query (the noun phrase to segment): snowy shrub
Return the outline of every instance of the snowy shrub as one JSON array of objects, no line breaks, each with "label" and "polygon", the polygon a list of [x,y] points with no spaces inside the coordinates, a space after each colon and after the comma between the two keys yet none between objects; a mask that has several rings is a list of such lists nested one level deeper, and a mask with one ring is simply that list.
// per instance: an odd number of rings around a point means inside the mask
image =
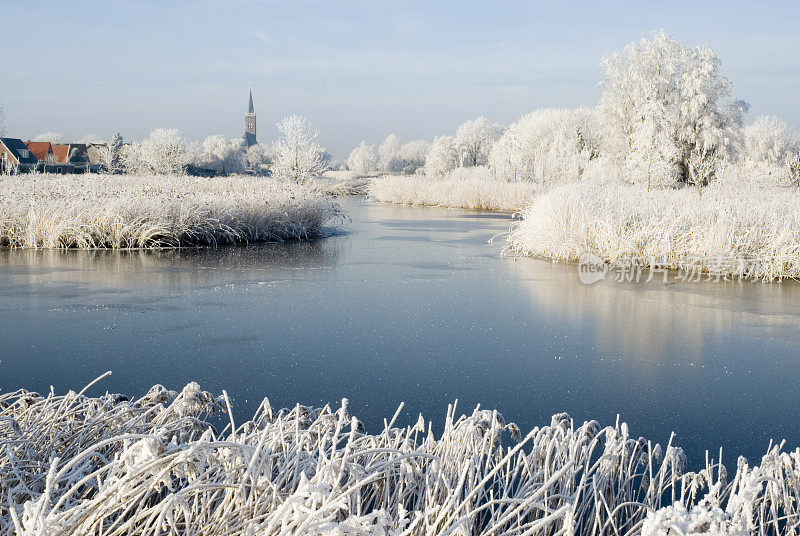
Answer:
[{"label": "snowy shrub", "polygon": [[209,179],[175,175],[57,175],[45,174],[36,176],[35,184],[26,176],[0,177],[0,247],[60,249],[72,248],[85,249],[108,248],[114,249],[178,247],[313,238],[326,234],[325,226],[342,216],[338,205],[310,189],[286,182],[268,181],[258,177],[242,176]]},{"label": "snowy shrub", "polygon": [[273,142],[274,163],[272,167],[273,176],[292,180],[300,185],[309,178],[318,176],[328,168],[329,156],[319,144],[317,140],[319,133],[304,116],[293,115],[285,118],[276,125],[282,137]]},{"label": "snowy shrub", "polygon": [[349,169],[359,174],[366,175],[375,170],[377,163],[377,158],[374,145],[367,145],[363,140],[350,154],[347,161]]},{"label": "snowy shrub", "polygon": [[[741,535],[780,536],[794,534],[798,521],[800,450],[781,452],[781,446],[772,447],[757,466],[751,468],[742,458],[730,481],[725,466],[711,459],[698,472],[686,472],[686,457],[678,446],[657,444],[631,435],[625,423],[603,428],[595,420],[578,424],[566,414],[553,415],[549,423],[524,433],[496,411],[477,409],[462,416],[452,404],[436,436],[424,417],[404,426],[397,423],[403,405],[378,433],[367,433],[360,421],[349,413],[346,398],[339,407],[273,409],[265,398],[250,421],[235,425],[229,396],[216,397],[191,382],[179,393],[157,385],[138,400],[113,394],[91,397],[72,391],[63,396],[18,390],[0,396],[0,535],[133,534],[144,536],[206,535],[361,536],[437,536],[560,535],[593,536]],[[229,424],[221,433],[209,422],[231,416]]]},{"label": "snowy shrub", "polygon": [[492,149],[489,158],[489,167],[498,179],[513,181],[532,181],[542,185],[550,185],[580,179],[588,162],[598,155],[599,138],[596,114],[588,108],[570,109],[552,109],[548,108],[529,113],[508,128]]},{"label": "snowy shrub", "polygon": [[641,178],[637,182],[650,184],[668,182],[674,177],[681,181],[701,188],[713,178],[720,162],[730,157],[739,136],[742,116],[749,106],[744,101],[731,101],[731,83],[719,73],[720,60],[708,46],[691,49],[682,46],[662,30],[654,33],[653,38],[628,45],[622,54],[607,55],[601,63],[605,76],[599,110],[611,141],[607,150],[623,155],[633,172]]},{"label": "snowy shrub", "polygon": [[204,168],[214,170],[221,173],[239,173],[243,172],[246,166],[246,149],[244,145],[244,140],[240,138],[228,139],[221,135],[213,135],[208,137],[203,141],[201,151],[194,159],[195,164]]},{"label": "snowy shrub", "polygon": [[789,126],[785,121],[773,116],[760,116],[754,122],[743,129],[744,141],[744,159],[755,162],[761,162],[783,166],[788,166],[789,162],[800,150],[800,134]]},{"label": "snowy shrub", "polygon": [[246,149],[245,156],[246,168],[259,172],[266,172],[274,158],[273,153],[270,146],[259,144],[250,146]]},{"label": "snowy shrub", "polygon": [[177,129],[170,129],[160,128],[152,131],[146,139],[138,143],[127,146],[123,154],[126,171],[133,173],[141,173],[166,175],[171,174],[184,174],[191,157],[187,149],[187,144]]}]

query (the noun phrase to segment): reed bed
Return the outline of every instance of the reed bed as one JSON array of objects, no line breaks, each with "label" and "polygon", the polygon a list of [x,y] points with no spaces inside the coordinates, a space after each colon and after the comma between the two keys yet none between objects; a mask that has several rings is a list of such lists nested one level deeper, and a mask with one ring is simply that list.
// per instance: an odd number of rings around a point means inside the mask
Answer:
[{"label": "reed bed", "polygon": [[530,182],[510,182],[491,178],[485,168],[471,168],[469,169],[458,169],[441,179],[430,178],[424,175],[402,176],[388,176],[374,179],[370,184],[367,191],[369,196],[380,202],[409,205],[418,205],[483,210],[520,211],[543,189]]},{"label": "reed bed", "polygon": [[203,178],[183,176],[127,175],[70,175],[37,174],[0,177],[0,247],[59,249],[99,249],[165,248],[265,241],[279,241],[320,237],[327,232],[326,226],[343,217],[339,206],[328,197],[307,187],[260,177],[242,176]]},{"label": "reed bed", "polygon": [[339,178],[322,176],[317,178],[311,179],[306,182],[307,186],[317,192],[334,197],[355,196],[362,196],[367,194],[369,184],[373,180],[369,177],[360,176]]},{"label": "reed bed", "polygon": [[591,252],[611,264],[621,264],[632,259],[666,268],[710,274],[715,276],[754,279],[768,281],[800,277],[800,191],[795,187],[766,187],[714,184],[703,191],[701,197],[695,189],[658,189],[649,191],[640,186],[582,183],[558,186],[536,198],[523,212],[523,220],[514,226],[508,238],[509,251],[516,254],[577,262],[584,252]]},{"label": "reed bed", "polygon": [[[549,424],[523,434],[497,412],[476,408],[471,414],[459,416],[455,405],[450,407],[439,437],[422,417],[412,426],[397,426],[399,411],[375,434],[366,433],[359,421],[348,413],[346,399],[340,407],[273,409],[265,398],[250,421],[235,425],[228,396],[214,397],[192,382],[179,393],[156,386],[136,401],[119,395],[85,396],[85,392],[41,395],[23,390],[0,395],[0,529],[1,535],[312,535],[407,536],[496,535],[797,535],[800,522],[797,499],[800,492],[800,450],[782,453],[782,444],[770,448],[757,467],[740,458],[733,479],[719,462],[709,459],[702,471],[686,473],[684,452],[670,444],[665,447],[631,436],[625,423],[603,428],[593,421],[578,425],[565,414],[555,415]],[[221,414],[230,423],[219,432],[212,423],[222,423]]]}]

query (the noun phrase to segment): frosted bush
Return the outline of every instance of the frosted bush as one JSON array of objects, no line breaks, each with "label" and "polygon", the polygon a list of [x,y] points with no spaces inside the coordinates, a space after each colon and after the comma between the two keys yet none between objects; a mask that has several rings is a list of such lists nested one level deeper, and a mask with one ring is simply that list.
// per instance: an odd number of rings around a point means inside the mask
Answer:
[{"label": "frosted bush", "polygon": [[221,135],[213,135],[206,138],[202,143],[201,150],[194,159],[195,164],[208,169],[212,169],[221,173],[241,173],[245,170],[247,157],[249,152],[244,145],[244,140],[240,138],[228,139]]},{"label": "frosted bush", "polygon": [[179,175],[185,173],[187,165],[190,161],[192,156],[187,149],[187,142],[181,136],[177,129],[158,128],[150,132],[148,137],[140,142],[125,146],[123,153],[124,166],[127,171],[131,173],[168,175],[173,174]]},{"label": "frosted bush", "polygon": [[750,125],[743,129],[744,145],[744,159],[754,162],[772,164],[785,167],[800,149],[800,133],[790,127],[785,121],[773,116],[760,116]]}]

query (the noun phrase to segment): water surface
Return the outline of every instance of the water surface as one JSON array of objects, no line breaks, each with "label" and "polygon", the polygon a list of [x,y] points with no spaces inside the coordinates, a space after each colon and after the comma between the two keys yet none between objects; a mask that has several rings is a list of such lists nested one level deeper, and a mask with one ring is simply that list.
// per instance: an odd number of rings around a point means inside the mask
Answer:
[{"label": "water surface", "polygon": [[0,389],[66,390],[80,388],[108,369],[114,374],[92,390],[138,395],[157,382],[176,390],[193,380],[217,394],[224,388],[235,400],[239,419],[249,415],[264,395],[276,406],[335,404],[347,396],[353,412],[375,431],[405,401],[404,421],[413,422],[419,412],[440,423],[454,398],[464,412],[479,404],[499,411],[525,428],[549,423],[550,415],[564,410],[578,420],[593,419],[612,425],[619,413],[635,434],[664,443],[672,432],[695,464],[707,449],[724,448],[724,461],[734,464],[739,454],[758,459],[772,438],[800,447],[800,307],[800,284],[765,284],[748,282],[618,283],[612,279],[589,286],[579,283],[576,266],[500,256],[503,240],[487,241],[508,228],[508,215],[456,210],[389,206],[353,198],[342,201],[352,220],[344,234],[316,242],[160,252],[56,252],[0,250]]}]

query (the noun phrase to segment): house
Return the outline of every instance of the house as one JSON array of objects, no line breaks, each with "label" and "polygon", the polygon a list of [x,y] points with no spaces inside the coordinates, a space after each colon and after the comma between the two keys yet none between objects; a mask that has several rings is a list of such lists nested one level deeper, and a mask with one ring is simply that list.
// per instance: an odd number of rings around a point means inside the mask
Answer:
[{"label": "house", "polygon": [[73,171],[79,173],[83,173],[91,170],[91,161],[88,150],[90,144],[77,143],[75,144],[53,144],[52,148],[56,161],[56,168],[61,164],[68,164],[73,166]]},{"label": "house", "polygon": [[49,142],[39,142],[27,141],[26,145],[30,151],[37,159],[39,164],[36,169],[50,173],[69,174],[75,172],[75,166],[68,162],[69,154],[69,145],[61,144],[54,145]]},{"label": "house", "polygon": [[70,154],[70,144],[52,144],[51,149],[55,158],[56,163],[68,163]]},{"label": "house", "polygon": [[0,138],[0,173],[7,174],[19,172],[24,172],[34,170],[38,163],[38,160],[31,152],[26,145],[21,139],[11,138]]},{"label": "house", "polygon": [[0,138],[0,173],[15,173],[21,171],[30,171],[34,169],[39,162],[20,138]]},{"label": "house", "polygon": [[50,142],[35,142],[30,140],[24,143],[39,163],[46,164],[51,163],[55,163],[55,158],[52,150],[52,146]]}]

